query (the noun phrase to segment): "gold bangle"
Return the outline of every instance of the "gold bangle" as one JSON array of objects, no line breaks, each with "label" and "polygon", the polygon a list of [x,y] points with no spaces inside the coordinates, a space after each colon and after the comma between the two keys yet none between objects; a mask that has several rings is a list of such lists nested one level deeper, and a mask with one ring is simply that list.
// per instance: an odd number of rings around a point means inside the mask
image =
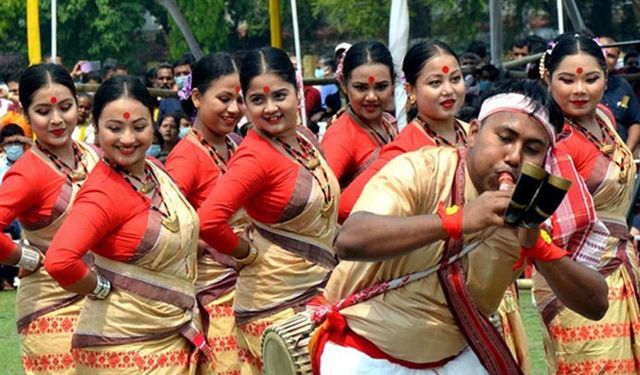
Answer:
[{"label": "gold bangle", "polygon": [[238,265],[245,266],[253,263],[256,259],[258,255],[258,251],[256,247],[250,245],[249,254],[245,257],[241,259],[239,259],[234,257],[234,259],[237,263]]}]

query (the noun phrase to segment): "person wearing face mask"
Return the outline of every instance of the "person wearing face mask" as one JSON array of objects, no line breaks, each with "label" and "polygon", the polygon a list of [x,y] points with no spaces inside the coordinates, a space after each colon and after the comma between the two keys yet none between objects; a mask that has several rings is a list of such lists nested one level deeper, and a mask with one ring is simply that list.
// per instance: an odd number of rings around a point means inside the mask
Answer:
[{"label": "person wearing face mask", "polygon": [[154,158],[160,160],[159,158],[165,158],[169,155],[165,153],[163,155],[164,140],[162,136],[158,130],[154,128],[153,140],[151,145],[147,151],[146,150],[146,155]]},{"label": "person wearing face mask", "polygon": [[24,131],[18,125],[10,123],[10,124],[4,126],[0,132],[0,143],[5,154],[0,154],[0,182],[4,175],[8,170],[24,153],[28,148],[31,143],[24,142],[29,139],[24,136]]},{"label": "person wearing face mask", "polygon": [[[4,126],[0,132],[0,146],[4,149],[4,153],[0,153],[0,184],[5,173],[13,166],[29,147],[31,143],[25,143],[28,138],[24,137],[24,131],[16,124],[9,124]],[[0,265],[0,290],[12,288],[11,283],[17,275],[17,268],[6,265]],[[18,221],[16,219],[4,229],[4,233],[8,233],[13,240],[19,240],[21,235],[21,227]]]},{"label": "person wearing face mask", "polygon": [[[201,331],[201,321],[196,299],[194,283],[197,275],[198,218],[196,213],[168,174],[156,163],[147,159],[145,154],[152,142],[154,130],[152,118],[153,100],[140,80],[131,76],[114,76],[102,84],[96,93],[93,112],[104,156],[89,177],[66,221],[50,245],[44,267],[64,289],[88,296],[78,319],[78,330],[72,339],[72,354],[79,374],[195,374],[199,355],[208,356],[211,352]],[[88,268],[81,260],[90,250],[94,257],[94,267]]]},{"label": "person wearing face mask", "polygon": [[194,60],[193,56],[189,53],[173,63],[173,72],[174,80],[178,90],[182,90],[183,89],[188,78],[192,71],[192,67]]},{"label": "person wearing face mask", "polygon": [[182,139],[188,134],[192,127],[192,122],[189,116],[183,111],[179,111],[174,114],[174,116],[178,124],[178,136],[181,140]]},{"label": "person wearing face mask", "polygon": [[21,269],[21,279],[16,301],[18,332],[20,336],[23,366],[26,373],[76,374],[71,352],[71,342],[83,301],[83,296],[59,287],[42,265],[54,236],[68,216],[79,190],[100,158],[93,149],[70,138],[78,119],[75,86],[70,74],[61,66],[50,64],[31,65],[21,76],[19,97],[22,106],[37,137],[35,143],[12,167],[5,175],[0,190],[0,227],[4,227],[17,218],[22,226],[25,241],[17,245],[5,236],[0,236],[0,263],[18,265]]}]

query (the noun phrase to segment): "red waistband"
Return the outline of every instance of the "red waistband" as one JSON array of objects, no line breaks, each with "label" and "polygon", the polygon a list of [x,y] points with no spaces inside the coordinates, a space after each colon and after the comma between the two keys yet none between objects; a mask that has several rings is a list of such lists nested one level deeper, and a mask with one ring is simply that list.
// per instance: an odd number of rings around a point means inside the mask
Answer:
[{"label": "red waistband", "polygon": [[384,352],[373,343],[367,339],[357,334],[348,326],[344,317],[336,311],[327,316],[327,320],[321,325],[314,337],[310,346],[313,370],[314,375],[320,375],[320,358],[327,342],[330,341],[340,346],[353,348],[375,359],[384,359],[404,367],[412,369],[427,369],[441,367],[456,357],[452,356],[436,362],[422,363],[416,363],[402,360],[395,358]]}]

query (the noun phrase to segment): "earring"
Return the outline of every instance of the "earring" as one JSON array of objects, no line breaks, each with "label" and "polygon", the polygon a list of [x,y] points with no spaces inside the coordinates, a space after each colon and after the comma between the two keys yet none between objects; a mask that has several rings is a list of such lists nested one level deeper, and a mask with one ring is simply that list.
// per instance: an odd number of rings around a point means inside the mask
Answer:
[{"label": "earring", "polygon": [[413,104],[416,102],[416,98],[415,95],[410,95],[409,97],[409,101],[412,105]]}]

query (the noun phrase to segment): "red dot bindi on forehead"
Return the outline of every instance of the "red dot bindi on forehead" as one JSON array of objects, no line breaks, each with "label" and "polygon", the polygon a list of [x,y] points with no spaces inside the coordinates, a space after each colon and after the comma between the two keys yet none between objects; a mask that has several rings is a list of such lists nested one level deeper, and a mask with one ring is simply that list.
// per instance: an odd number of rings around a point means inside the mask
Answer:
[{"label": "red dot bindi on forehead", "polygon": [[266,84],[263,88],[263,92],[266,94],[268,94],[270,91],[270,87],[267,85]]},{"label": "red dot bindi on forehead", "polygon": [[130,117],[131,116],[129,112],[124,112],[123,114],[123,118],[126,120],[128,120]]},{"label": "red dot bindi on forehead", "polygon": [[448,73],[450,69],[449,68],[447,65],[444,65],[442,68],[442,72],[446,74],[447,73]]},{"label": "red dot bindi on forehead", "polygon": [[238,93],[240,93],[241,89],[241,88],[240,86],[236,86],[235,88],[235,92]]},{"label": "red dot bindi on forehead", "polygon": [[375,82],[375,78],[373,76],[369,76],[368,78],[368,82],[371,84],[373,84]]},{"label": "red dot bindi on forehead", "polygon": [[577,74],[581,74],[583,73],[583,69],[582,67],[578,67],[576,70]]},{"label": "red dot bindi on forehead", "polygon": [[53,104],[56,104],[58,100],[57,99],[55,96],[53,96],[50,98],[50,102]]}]

